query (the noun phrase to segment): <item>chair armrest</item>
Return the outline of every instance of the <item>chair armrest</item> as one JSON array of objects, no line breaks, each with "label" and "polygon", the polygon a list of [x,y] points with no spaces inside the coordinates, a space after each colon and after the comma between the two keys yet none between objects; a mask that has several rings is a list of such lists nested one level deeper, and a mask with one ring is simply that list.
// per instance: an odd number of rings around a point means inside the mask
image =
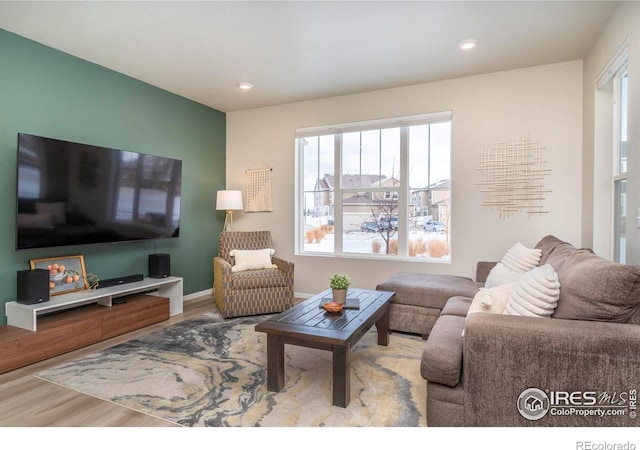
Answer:
[{"label": "chair armrest", "polygon": [[227,261],[223,258],[219,256],[215,256],[217,257],[214,257],[214,264],[219,266],[225,270],[231,271],[231,269],[232,265]]},{"label": "chair armrest", "polygon": [[278,269],[286,273],[293,273],[294,269],[294,263],[290,261],[274,256],[273,258],[272,256],[272,263],[276,265]]},{"label": "chair armrest", "polygon": [[232,269],[232,265],[223,258],[218,256],[214,257],[214,290],[216,285],[223,286],[231,280]]},{"label": "chair armrest", "polygon": [[485,283],[488,276],[490,272],[497,263],[498,262],[492,261],[478,261],[476,267],[476,277],[475,281]]},{"label": "chair armrest", "polygon": [[548,318],[537,318],[480,313],[469,316],[466,324],[463,346],[463,367],[465,426],[638,426],[637,419],[631,419],[627,413],[623,416],[593,416],[559,415],[550,412],[537,421],[531,421],[521,416],[517,409],[517,400],[521,393],[528,388],[537,388],[547,392],[593,392],[615,396],[626,395],[626,406],[629,406],[629,391],[637,388],[640,375],[640,325],[568,320]]}]

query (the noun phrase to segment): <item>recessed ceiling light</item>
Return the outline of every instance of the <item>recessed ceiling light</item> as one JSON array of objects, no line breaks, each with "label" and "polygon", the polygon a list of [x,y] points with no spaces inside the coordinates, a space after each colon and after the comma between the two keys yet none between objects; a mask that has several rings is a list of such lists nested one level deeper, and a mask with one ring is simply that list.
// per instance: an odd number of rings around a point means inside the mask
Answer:
[{"label": "recessed ceiling light", "polygon": [[238,87],[243,90],[249,90],[253,88],[253,84],[246,82],[242,82],[238,84]]},{"label": "recessed ceiling light", "polygon": [[463,50],[470,50],[476,47],[477,43],[477,40],[473,39],[462,40],[458,45],[458,47]]}]

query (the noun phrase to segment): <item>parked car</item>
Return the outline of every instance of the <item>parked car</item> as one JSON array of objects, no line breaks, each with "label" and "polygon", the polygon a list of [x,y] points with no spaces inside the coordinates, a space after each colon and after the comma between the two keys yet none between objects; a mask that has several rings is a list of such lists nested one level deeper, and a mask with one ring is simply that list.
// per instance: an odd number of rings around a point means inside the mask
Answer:
[{"label": "parked car", "polygon": [[393,216],[389,221],[386,217],[381,217],[379,221],[380,225],[381,230],[386,230],[390,228],[392,230],[396,230],[398,227],[398,220],[397,216]]},{"label": "parked car", "polygon": [[439,232],[443,232],[445,228],[443,223],[439,221],[427,221],[424,225],[424,230],[427,231]]},{"label": "parked car", "polygon": [[379,228],[378,224],[374,221],[370,221],[362,223],[361,227],[361,231],[364,232],[378,232]]}]

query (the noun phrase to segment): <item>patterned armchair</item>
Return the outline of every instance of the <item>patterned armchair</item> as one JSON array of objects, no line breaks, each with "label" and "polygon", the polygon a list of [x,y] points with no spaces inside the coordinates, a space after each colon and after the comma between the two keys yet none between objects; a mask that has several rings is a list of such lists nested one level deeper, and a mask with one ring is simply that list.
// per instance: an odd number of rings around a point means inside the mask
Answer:
[{"label": "patterned armchair", "polygon": [[220,254],[214,258],[214,292],[215,302],[220,312],[224,318],[280,312],[293,306],[294,263],[277,257],[273,255],[272,261],[278,268],[257,269],[233,272],[234,258],[229,254],[233,250],[259,250],[273,247],[270,231],[228,231],[220,233],[219,244]]}]

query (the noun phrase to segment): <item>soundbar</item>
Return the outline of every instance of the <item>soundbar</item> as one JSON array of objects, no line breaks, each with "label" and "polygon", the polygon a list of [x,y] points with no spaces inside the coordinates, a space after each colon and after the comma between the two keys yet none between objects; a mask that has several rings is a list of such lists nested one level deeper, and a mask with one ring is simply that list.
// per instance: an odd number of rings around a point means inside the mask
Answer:
[{"label": "soundbar", "polygon": [[97,289],[115,286],[140,281],[142,281],[144,278],[143,274],[136,274],[132,275],[102,280],[99,280],[98,284]]}]

